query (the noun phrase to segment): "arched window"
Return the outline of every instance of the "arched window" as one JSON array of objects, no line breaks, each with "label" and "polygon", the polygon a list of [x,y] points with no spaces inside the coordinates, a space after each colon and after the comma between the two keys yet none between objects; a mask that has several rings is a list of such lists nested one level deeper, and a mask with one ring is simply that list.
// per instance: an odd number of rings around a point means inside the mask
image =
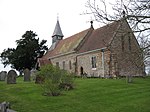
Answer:
[{"label": "arched window", "polygon": [[92,64],[92,68],[96,68],[96,56],[94,56],[91,58]]},{"label": "arched window", "polygon": [[69,64],[69,68],[72,69],[72,64],[70,59]]},{"label": "arched window", "polygon": [[124,51],[124,36],[121,36],[121,43],[122,51]]},{"label": "arched window", "polygon": [[129,51],[131,51],[131,39],[130,34],[128,39],[129,45]]},{"label": "arched window", "polygon": [[63,68],[65,71],[65,61],[63,61]]}]

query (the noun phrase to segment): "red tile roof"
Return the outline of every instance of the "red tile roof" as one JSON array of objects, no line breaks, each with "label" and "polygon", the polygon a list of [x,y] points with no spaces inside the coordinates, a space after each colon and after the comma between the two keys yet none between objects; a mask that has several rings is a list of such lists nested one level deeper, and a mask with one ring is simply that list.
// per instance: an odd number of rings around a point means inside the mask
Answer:
[{"label": "red tile roof", "polygon": [[52,50],[47,52],[43,58],[48,58],[54,56],[59,55],[70,52],[75,51],[75,49],[80,43],[84,38],[90,29],[86,29],[88,30],[85,30],[74,35],[65,39],[59,41],[59,42],[56,46],[56,48]]},{"label": "red tile roof", "polygon": [[[73,51],[77,51],[76,50],[80,53],[81,53],[93,50],[102,48],[107,46],[111,41],[115,33],[119,26],[119,22],[114,22],[112,23],[107,25],[100,28],[94,30],[90,30],[92,27],[88,29],[78,33],[72,36],[65,39],[59,41],[59,42],[56,46],[56,48],[52,50],[47,52],[47,53],[42,57],[47,59],[54,56],[61,55],[65,53],[69,53]],[[92,33],[88,33],[91,31],[92,31]]]},{"label": "red tile roof", "polygon": [[93,50],[102,48],[107,46],[111,41],[115,33],[118,28],[119,24],[119,22],[114,22],[112,23],[97,29],[93,30],[92,34],[90,35],[84,44],[79,50],[79,53],[81,53]]},{"label": "red tile roof", "polygon": [[52,64],[50,60],[42,58],[38,58],[38,62],[39,66],[47,65],[48,64]]}]

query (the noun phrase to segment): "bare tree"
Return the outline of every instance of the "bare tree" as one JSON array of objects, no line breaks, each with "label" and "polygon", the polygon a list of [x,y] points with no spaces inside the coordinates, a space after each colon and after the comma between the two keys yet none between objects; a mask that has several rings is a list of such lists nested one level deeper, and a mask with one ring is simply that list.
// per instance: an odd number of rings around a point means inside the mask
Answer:
[{"label": "bare tree", "polygon": [[[107,24],[113,21],[117,21],[122,19],[123,18],[127,20],[130,26],[138,41],[140,45],[141,49],[141,54],[139,55],[139,59],[143,58],[143,63],[144,61],[145,65],[150,66],[149,59],[150,61],[150,0],[116,0],[114,4],[110,3],[109,4],[104,0],[88,0],[86,6],[88,10],[85,14],[91,14],[94,16],[95,20],[102,23]],[[109,9],[111,6],[111,12]],[[143,66],[141,63],[140,66],[142,65]],[[137,58],[136,60],[138,60]]]},{"label": "bare tree", "polygon": [[[149,22],[150,24],[150,1],[148,0],[117,0],[115,3],[117,4],[108,4],[110,5],[106,4],[105,0],[89,0],[86,5],[90,10],[91,11],[86,13],[91,14],[93,14],[96,20],[97,21],[105,23],[108,23],[108,21],[113,21],[120,20],[120,18],[125,17],[127,19],[131,26],[134,31],[134,32],[138,32],[149,31],[150,29]],[[108,11],[108,7],[112,6],[113,11],[109,12]],[[101,2],[96,2],[99,1]],[[100,3],[100,7],[99,5]],[[103,3],[103,7],[102,5]]]}]

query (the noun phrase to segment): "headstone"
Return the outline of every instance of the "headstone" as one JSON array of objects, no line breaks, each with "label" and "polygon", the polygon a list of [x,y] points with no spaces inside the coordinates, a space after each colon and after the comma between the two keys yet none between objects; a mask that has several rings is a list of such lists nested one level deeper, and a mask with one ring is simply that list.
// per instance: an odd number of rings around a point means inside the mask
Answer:
[{"label": "headstone", "polygon": [[7,79],[7,84],[16,84],[16,80],[17,74],[15,70],[11,70],[8,72]]},{"label": "headstone", "polygon": [[127,83],[132,83],[133,82],[132,75],[127,75],[126,78]]},{"label": "headstone", "polygon": [[7,74],[7,72],[5,71],[1,71],[0,74],[0,81],[5,81]]},{"label": "headstone", "polygon": [[31,77],[34,82],[36,79],[37,70],[33,69],[32,71],[31,69]]},{"label": "headstone", "polygon": [[17,112],[15,111],[11,109],[10,110],[10,106],[9,102],[2,102],[0,105],[0,112]]},{"label": "headstone", "polygon": [[29,69],[26,68],[24,71],[24,81],[30,81],[30,74],[31,74]]},{"label": "headstone", "polygon": [[6,102],[2,102],[0,106],[1,106],[0,110],[2,110],[0,112],[6,112],[7,104]]}]

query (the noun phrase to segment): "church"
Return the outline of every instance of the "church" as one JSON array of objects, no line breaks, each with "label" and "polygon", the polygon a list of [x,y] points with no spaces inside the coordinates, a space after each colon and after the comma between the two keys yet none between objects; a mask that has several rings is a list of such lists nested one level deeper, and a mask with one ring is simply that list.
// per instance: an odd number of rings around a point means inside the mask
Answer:
[{"label": "church", "polygon": [[52,64],[60,68],[74,73],[78,76],[86,75],[88,77],[100,77],[105,78],[109,77],[126,76],[130,75],[135,76],[141,76],[145,75],[144,70],[144,65],[141,50],[139,44],[132,31],[128,23],[125,19],[122,19],[118,21],[115,21],[102,27],[95,29],[94,29],[92,20],[90,23],[89,28],[64,39],[63,38],[64,36],[61,29],[60,24],[58,19],[52,36],[52,44],[48,51],[47,52],[43,57],[38,59],[38,61],[39,67],[44,65],[47,64]]}]

